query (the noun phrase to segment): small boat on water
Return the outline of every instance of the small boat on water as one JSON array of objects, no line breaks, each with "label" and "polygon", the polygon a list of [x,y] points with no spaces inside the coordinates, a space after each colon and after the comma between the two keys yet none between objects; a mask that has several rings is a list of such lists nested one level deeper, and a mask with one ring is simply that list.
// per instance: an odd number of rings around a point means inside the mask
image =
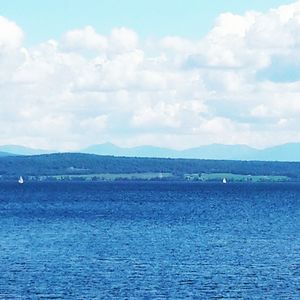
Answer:
[{"label": "small boat on water", "polygon": [[23,184],[24,182],[24,180],[22,176],[20,176],[18,182],[19,184]]},{"label": "small boat on water", "polygon": [[222,184],[226,184],[227,182],[226,178],[223,178],[222,182],[224,183]]}]

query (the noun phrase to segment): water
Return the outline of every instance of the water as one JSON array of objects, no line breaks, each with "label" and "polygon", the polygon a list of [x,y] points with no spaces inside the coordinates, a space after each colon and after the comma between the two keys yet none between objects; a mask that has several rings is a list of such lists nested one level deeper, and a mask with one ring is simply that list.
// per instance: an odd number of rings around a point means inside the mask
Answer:
[{"label": "water", "polygon": [[300,299],[300,184],[226,184],[156,183],[119,182],[115,183],[27,183],[22,186],[12,183],[0,183],[0,299],[189,299]]}]

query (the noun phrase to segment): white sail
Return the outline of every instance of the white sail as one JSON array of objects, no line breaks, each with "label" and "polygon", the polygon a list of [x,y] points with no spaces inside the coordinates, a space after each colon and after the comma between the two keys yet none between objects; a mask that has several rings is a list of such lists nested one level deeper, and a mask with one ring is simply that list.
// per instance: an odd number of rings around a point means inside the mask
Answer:
[{"label": "white sail", "polygon": [[19,184],[23,184],[24,182],[24,180],[22,176],[21,175],[18,181]]},{"label": "white sail", "polygon": [[223,178],[223,182],[222,180],[223,184],[224,184],[228,183],[227,182],[226,178]]}]

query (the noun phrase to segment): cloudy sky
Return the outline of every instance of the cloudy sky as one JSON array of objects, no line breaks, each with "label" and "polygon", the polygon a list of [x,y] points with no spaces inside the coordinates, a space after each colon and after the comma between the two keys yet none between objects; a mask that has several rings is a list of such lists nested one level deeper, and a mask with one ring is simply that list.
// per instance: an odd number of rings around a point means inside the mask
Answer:
[{"label": "cloudy sky", "polygon": [[0,11],[0,144],[18,144],[38,148],[62,150],[75,150],[91,144],[111,142],[121,146],[149,145],[164,146],[181,149],[212,143],[245,144],[259,148],[283,143],[300,141],[300,1],[269,0],[263,1],[214,0],[208,1],[186,0],[145,1],[131,0],[118,1],[114,0],[42,1],[11,1],[2,0]]}]

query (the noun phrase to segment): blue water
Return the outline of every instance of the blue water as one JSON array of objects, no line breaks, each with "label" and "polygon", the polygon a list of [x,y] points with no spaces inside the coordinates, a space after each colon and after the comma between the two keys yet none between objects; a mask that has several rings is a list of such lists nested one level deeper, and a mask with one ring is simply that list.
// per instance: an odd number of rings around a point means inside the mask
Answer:
[{"label": "blue water", "polygon": [[22,186],[12,183],[0,183],[0,299],[211,299],[300,299],[300,184],[215,184],[118,182],[114,183],[27,183]]}]

